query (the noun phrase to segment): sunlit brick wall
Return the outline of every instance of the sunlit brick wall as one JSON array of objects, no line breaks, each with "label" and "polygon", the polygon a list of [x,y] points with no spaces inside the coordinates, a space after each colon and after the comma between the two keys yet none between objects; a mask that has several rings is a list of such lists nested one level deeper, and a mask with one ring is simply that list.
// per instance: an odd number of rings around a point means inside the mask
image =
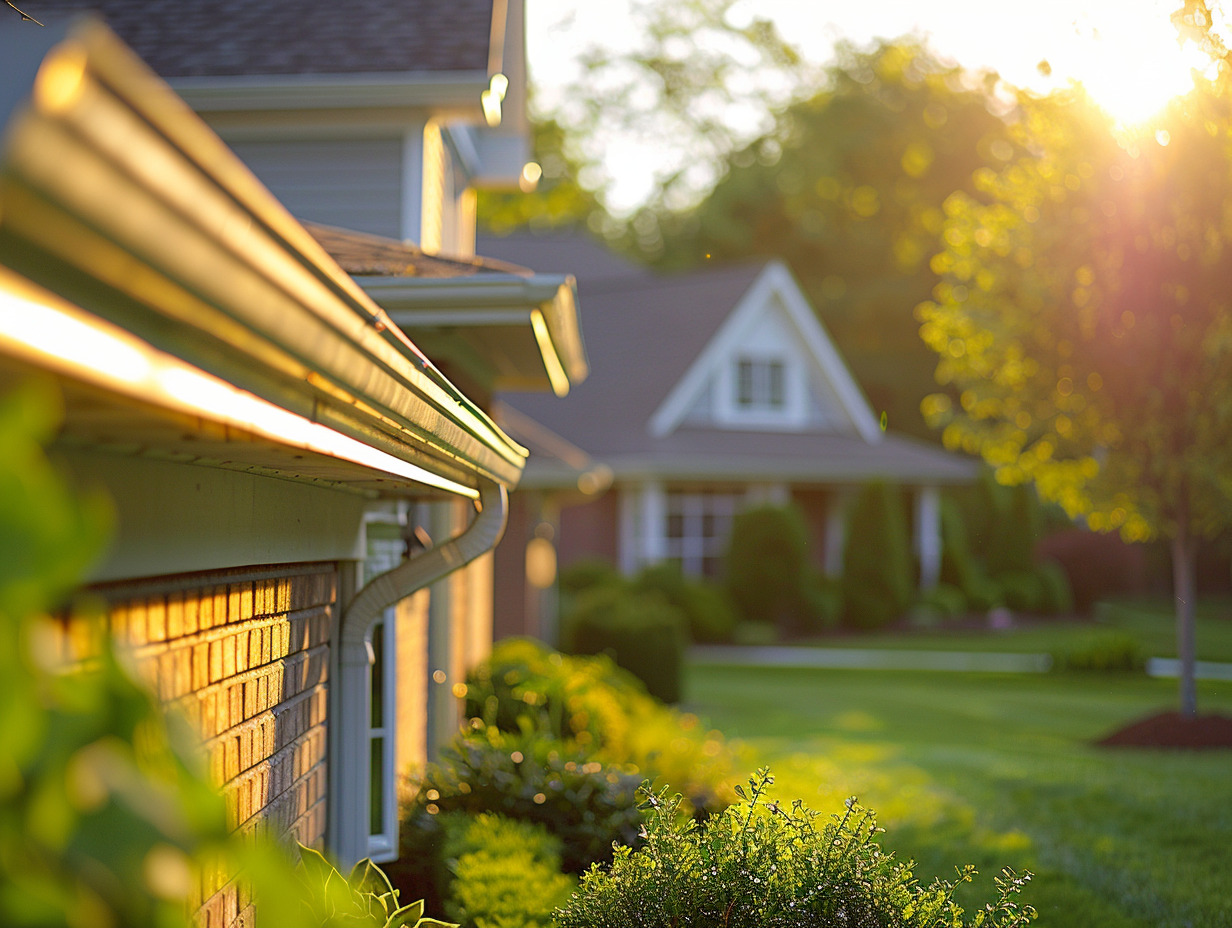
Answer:
[{"label": "sunlit brick wall", "polygon": [[[338,576],[334,564],[312,564],[186,575],[98,588],[109,602],[108,615],[115,633],[132,644],[138,664],[164,701],[182,712],[201,734],[211,776],[225,797],[230,826],[242,832],[260,828],[281,839],[321,845],[326,821],[326,720],[330,630],[337,603]],[[201,928],[231,928],[242,917],[251,925],[250,901],[229,873],[216,872],[203,875],[194,921]]]}]

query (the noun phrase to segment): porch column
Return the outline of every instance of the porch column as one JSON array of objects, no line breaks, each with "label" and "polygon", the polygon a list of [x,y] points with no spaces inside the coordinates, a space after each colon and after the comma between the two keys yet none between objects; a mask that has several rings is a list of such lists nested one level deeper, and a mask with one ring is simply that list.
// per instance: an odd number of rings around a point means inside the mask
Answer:
[{"label": "porch column", "polygon": [[940,578],[942,555],[942,545],[940,515],[940,493],[937,487],[921,487],[916,490],[914,498],[915,512],[914,550],[920,567],[920,590],[929,590],[936,586]]},{"label": "porch column", "polygon": [[622,491],[620,503],[620,540],[619,555],[621,571],[626,574],[635,573],[642,565],[660,562],[665,557],[666,507],[666,495],[662,484],[656,481],[647,481]]},{"label": "porch column", "polygon": [[831,494],[826,506],[823,557],[823,571],[826,577],[834,579],[841,578],[844,567],[844,552],[846,537],[846,524],[849,493],[846,489],[835,489]]}]

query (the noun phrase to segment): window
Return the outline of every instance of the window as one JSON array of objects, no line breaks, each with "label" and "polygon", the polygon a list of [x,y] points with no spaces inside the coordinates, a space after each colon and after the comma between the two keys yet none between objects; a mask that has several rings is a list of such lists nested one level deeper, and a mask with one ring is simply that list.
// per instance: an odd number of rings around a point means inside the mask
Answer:
[{"label": "window", "polygon": [[786,372],[784,360],[778,359],[759,359],[744,357],[737,359],[736,398],[737,407],[743,410],[761,409],[766,410],[783,410],[786,405]]},{"label": "window", "polygon": [[393,713],[394,687],[393,642],[394,610],[390,609],[382,620],[373,624],[369,637],[372,657],[369,679],[369,855],[384,857],[396,852],[396,830],[390,827],[397,813],[393,787],[395,783]]},{"label": "window", "polygon": [[667,495],[667,521],[665,543],[665,554],[668,560],[679,564],[685,576],[717,577],[730,532],[731,524],[739,498],[736,494],[711,491],[669,491]]}]

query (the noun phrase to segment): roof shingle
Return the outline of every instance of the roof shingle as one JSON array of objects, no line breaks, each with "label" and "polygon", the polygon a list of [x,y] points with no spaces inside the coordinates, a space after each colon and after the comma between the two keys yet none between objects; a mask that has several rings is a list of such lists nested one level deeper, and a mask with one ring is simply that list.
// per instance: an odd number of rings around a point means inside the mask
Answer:
[{"label": "roof shingle", "polygon": [[196,0],[29,0],[27,13],[44,22],[86,10],[96,10],[128,45],[163,78],[354,73],[484,71],[488,68],[494,0]]}]

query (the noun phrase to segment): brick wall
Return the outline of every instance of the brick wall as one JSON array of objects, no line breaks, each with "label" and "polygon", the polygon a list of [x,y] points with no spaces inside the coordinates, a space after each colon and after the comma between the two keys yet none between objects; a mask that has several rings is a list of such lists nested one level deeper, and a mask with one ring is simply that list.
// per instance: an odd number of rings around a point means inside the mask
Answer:
[{"label": "brick wall", "polygon": [[[262,828],[274,837],[320,846],[326,823],[326,723],[330,631],[337,604],[338,577],[334,563],[213,572],[101,586],[113,632],[132,645],[139,666],[164,701],[182,712],[201,734],[211,777],[225,797],[230,826],[241,832]],[[252,924],[250,900],[229,873],[205,872],[197,899],[194,922],[201,928],[224,928]]]}]

